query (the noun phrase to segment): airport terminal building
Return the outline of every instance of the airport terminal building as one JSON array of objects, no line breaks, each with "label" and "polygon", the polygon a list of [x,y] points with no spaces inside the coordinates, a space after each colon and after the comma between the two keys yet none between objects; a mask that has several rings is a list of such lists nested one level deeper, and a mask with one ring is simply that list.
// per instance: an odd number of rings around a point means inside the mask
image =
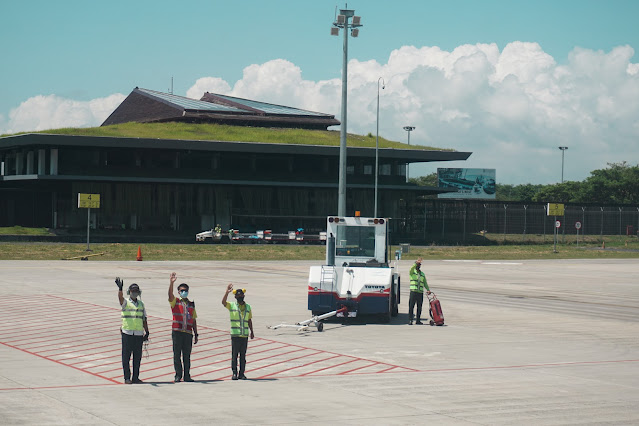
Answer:
[{"label": "airport terminal building", "polygon": [[[337,213],[339,147],[284,143],[90,136],[63,134],[32,133],[0,137],[0,226],[15,225],[79,229],[86,226],[87,212],[77,206],[78,193],[101,194],[101,208],[91,210],[91,227],[101,229],[192,232],[210,228],[219,223],[226,229],[233,228],[248,232],[260,229],[271,229],[275,232],[303,227],[310,231],[323,229],[326,216]],[[107,119],[104,125],[132,122],[158,122],[215,123],[259,127],[323,129],[340,124],[334,116],[248,100],[207,93],[199,100],[136,88]],[[413,200],[420,195],[442,192],[435,187],[421,187],[406,183],[406,164],[421,162],[465,160],[471,153],[462,152],[407,149],[379,149],[378,216],[400,218],[399,201]],[[373,216],[375,148],[347,147],[347,214],[352,215],[357,209],[364,216]]]}]

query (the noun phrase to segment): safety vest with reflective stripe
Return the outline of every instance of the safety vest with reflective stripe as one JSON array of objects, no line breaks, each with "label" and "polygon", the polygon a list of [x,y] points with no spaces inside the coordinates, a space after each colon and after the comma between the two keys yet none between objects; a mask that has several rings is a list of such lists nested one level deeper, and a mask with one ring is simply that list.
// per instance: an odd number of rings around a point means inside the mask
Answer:
[{"label": "safety vest with reflective stripe", "polygon": [[245,309],[240,311],[238,302],[229,302],[228,308],[230,313],[231,327],[231,336],[244,337],[249,337],[249,329],[248,322],[251,312],[251,308],[249,304],[245,304]]},{"label": "safety vest with reflective stripe", "polygon": [[124,308],[123,307],[121,312],[122,324],[122,330],[140,331],[144,330],[143,324],[144,316],[144,303],[140,300],[137,301],[137,306],[133,303],[131,299],[126,299],[126,304]]},{"label": "safety vest with reflective stripe", "polygon": [[185,301],[184,299],[178,298],[175,302],[175,304],[172,308],[173,321],[172,326],[172,331],[184,331],[192,334],[193,322],[193,317],[195,306],[193,301]]},{"label": "safety vest with reflective stripe", "polygon": [[410,270],[409,274],[410,276],[410,291],[419,293],[423,293],[425,287],[428,292],[429,288],[426,279],[425,274],[421,270],[417,271],[415,263]]}]

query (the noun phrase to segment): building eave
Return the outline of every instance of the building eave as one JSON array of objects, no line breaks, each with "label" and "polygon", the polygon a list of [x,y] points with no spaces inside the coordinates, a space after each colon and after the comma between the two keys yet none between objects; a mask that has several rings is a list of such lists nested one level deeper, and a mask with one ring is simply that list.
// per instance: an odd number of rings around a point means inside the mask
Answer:
[{"label": "building eave", "polygon": [[[0,138],[0,149],[13,148],[23,148],[31,145],[43,147],[91,147],[129,149],[151,149],[232,152],[251,154],[308,155],[333,156],[339,156],[339,146],[310,145],[300,144],[281,144],[252,142],[217,141],[133,138],[64,135],[37,133],[31,133]],[[379,148],[379,156],[386,159],[392,159],[408,163],[444,161],[464,161],[473,153],[452,151],[408,149]],[[360,158],[375,158],[375,148],[361,147],[347,147],[347,155]]]}]

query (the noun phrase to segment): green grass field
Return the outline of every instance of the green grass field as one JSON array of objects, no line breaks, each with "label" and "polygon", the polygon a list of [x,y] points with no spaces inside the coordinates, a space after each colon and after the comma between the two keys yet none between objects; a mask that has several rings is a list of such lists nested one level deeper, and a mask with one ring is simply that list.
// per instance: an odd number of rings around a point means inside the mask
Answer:
[{"label": "green grass field", "polygon": [[[57,260],[90,255],[89,260],[96,261],[120,261],[125,260],[136,261],[138,246],[142,251],[143,260],[152,261],[253,260],[303,260],[322,261],[325,257],[325,246],[304,245],[230,244],[91,244],[91,252],[86,252],[86,244],[46,243],[8,243],[0,243],[0,260]],[[609,237],[604,250],[600,242],[576,245],[571,243],[557,245],[557,252],[554,252],[552,241],[542,244],[508,244],[484,246],[413,246],[408,254],[403,254],[402,259],[412,260],[420,256],[427,260],[454,260],[473,259],[496,260],[614,258],[639,258],[639,243],[636,238]],[[393,257],[397,246],[392,246],[391,257]]]},{"label": "green grass field", "polygon": [[38,236],[47,235],[54,235],[46,228],[27,228],[19,226],[15,226],[11,227],[0,227],[0,235],[28,235],[32,236],[34,235]]}]

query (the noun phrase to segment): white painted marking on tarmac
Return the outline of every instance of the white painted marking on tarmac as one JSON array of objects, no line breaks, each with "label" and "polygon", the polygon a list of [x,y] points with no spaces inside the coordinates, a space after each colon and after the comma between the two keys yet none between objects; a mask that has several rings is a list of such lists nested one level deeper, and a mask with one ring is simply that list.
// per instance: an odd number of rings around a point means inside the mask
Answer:
[{"label": "white painted marking on tarmac", "polygon": [[482,262],[483,265],[521,265],[524,263],[510,262]]},{"label": "white painted marking on tarmac", "polygon": [[478,260],[447,260],[445,259],[442,261],[447,262],[452,262],[469,263],[478,263],[482,261]]}]

